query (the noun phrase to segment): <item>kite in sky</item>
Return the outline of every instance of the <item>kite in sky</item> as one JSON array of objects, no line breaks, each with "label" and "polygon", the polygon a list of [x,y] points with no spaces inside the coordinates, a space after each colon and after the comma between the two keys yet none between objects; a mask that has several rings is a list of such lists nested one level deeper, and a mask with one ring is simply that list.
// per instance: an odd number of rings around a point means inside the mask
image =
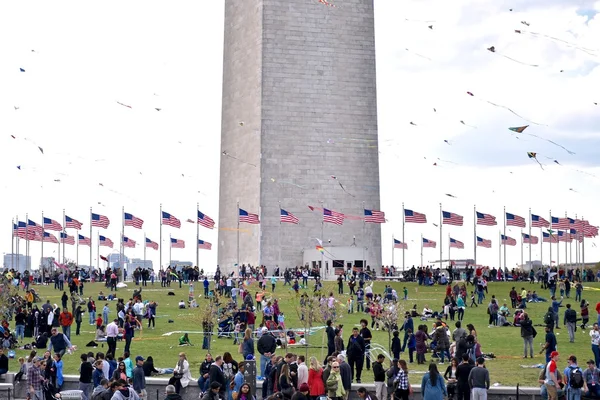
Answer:
[{"label": "kite in sky", "polygon": [[[513,110],[508,107],[492,102],[488,100],[478,98],[478,100],[485,102],[492,105],[496,107],[503,108],[507,110],[518,117],[526,121],[536,125],[542,125],[544,124],[537,123],[530,120],[520,115]],[[476,97],[475,96],[472,92],[467,91],[466,93],[472,97]]]},{"label": "kite in sky", "polygon": [[452,198],[457,198],[457,197],[451,194],[447,193],[445,195]]},{"label": "kite in sky", "polygon": [[123,103],[122,103],[118,101],[117,100],[117,104],[118,104],[131,109],[132,107]]},{"label": "kite in sky", "polygon": [[527,152],[527,154],[530,159],[534,159],[540,166],[542,170],[544,169],[542,164],[541,164],[537,158],[537,153],[535,152]]},{"label": "kite in sky", "polygon": [[343,185],[338,179],[335,175],[331,175],[331,178],[337,181],[339,185],[345,193],[346,193],[352,197],[356,197],[355,196],[347,191]]},{"label": "kite in sky", "polygon": [[563,149],[569,153],[569,154],[573,155],[576,153],[571,151],[563,146],[553,141],[534,134],[528,133],[524,133],[525,129],[530,125],[524,125],[526,126],[514,127],[510,127],[508,128],[509,130],[514,132],[519,133],[533,137],[546,141],[554,145]]},{"label": "kite in sky", "polygon": [[326,0],[319,0],[319,4],[320,3],[324,5],[332,7],[336,7],[335,5]]},{"label": "kite in sky", "polygon": [[256,167],[256,165],[255,164],[249,163],[238,158],[230,154],[226,151],[223,151],[222,154],[223,155],[232,159],[239,161],[243,163],[251,166]]},{"label": "kite in sky", "polygon": [[21,68],[20,67],[20,72],[26,72],[25,69]]},{"label": "kite in sky", "polygon": [[460,123],[464,125],[469,127],[477,129],[476,128],[478,127],[471,125],[467,124],[462,120],[460,120]]},{"label": "kite in sky", "polygon": [[432,61],[431,58],[425,56],[418,53],[412,51],[407,48],[405,48],[406,51],[419,57],[426,59],[430,61]]},{"label": "kite in sky", "polygon": [[156,111],[161,111],[161,108],[155,108]]},{"label": "kite in sky", "polygon": [[534,64],[529,64],[515,59],[500,53],[496,53],[495,45],[490,47],[486,49],[493,53],[499,54],[501,56],[514,62],[524,65],[533,67],[537,67],[540,65]]}]

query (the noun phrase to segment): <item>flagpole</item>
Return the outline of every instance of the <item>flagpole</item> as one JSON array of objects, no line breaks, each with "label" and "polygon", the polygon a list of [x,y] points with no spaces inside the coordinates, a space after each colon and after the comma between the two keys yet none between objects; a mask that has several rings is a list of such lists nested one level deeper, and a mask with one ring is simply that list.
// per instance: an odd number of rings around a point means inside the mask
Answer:
[{"label": "flagpole", "polygon": [[[405,238],[405,214],[404,201],[402,204],[402,243],[404,244],[406,243]],[[402,249],[402,270],[404,273],[405,267],[405,247],[403,244]]]},{"label": "flagpole", "polygon": [[159,229],[159,271],[162,271],[162,249],[163,245],[162,236],[162,204],[160,204],[160,210]]},{"label": "flagpole", "polygon": [[550,224],[550,228],[551,232],[549,232],[550,240],[549,244],[550,252],[549,254],[550,258],[549,262],[549,266],[552,267],[552,244],[554,236],[553,235],[554,232],[552,230],[552,222],[551,209],[549,212],[550,220],[549,218]]},{"label": "flagpole", "polygon": [[[79,264],[79,231],[77,231],[76,251],[76,265],[78,268]],[[90,250],[91,248],[91,242],[90,244]],[[90,239],[91,241],[91,238]]]},{"label": "flagpole", "polygon": [[281,218],[281,203],[279,200],[278,203],[280,211],[279,216],[279,220],[278,239],[278,250],[279,248],[278,256],[278,260],[277,267],[279,267],[281,263],[281,231],[282,227]]},{"label": "flagpole", "polygon": [[529,208],[529,237],[530,241],[528,245],[529,245],[529,261],[530,269],[533,270],[532,261],[531,259],[532,255],[532,245],[531,226],[531,208]]},{"label": "flagpole", "polygon": [[146,266],[146,235],[144,231],[144,242],[143,246],[144,246],[143,250],[144,264],[144,269]]},{"label": "flagpole", "polygon": [[[581,259],[582,257],[581,266],[581,275],[583,278],[583,270],[585,267],[585,229],[583,229],[582,241],[581,246]],[[584,217],[582,215],[582,221],[584,221]]]},{"label": "flagpole", "polygon": [[540,259],[541,265],[543,268],[543,229],[540,225]]},{"label": "flagpole", "polygon": [[42,210],[42,217],[41,226],[42,230],[41,245],[41,266],[43,272],[44,270],[44,241],[45,237],[44,218],[44,214]]},{"label": "flagpole", "polygon": [[[93,241],[92,234],[93,236],[92,229],[92,216],[93,210],[92,212],[92,207],[90,207],[90,237],[89,235],[90,241],[90,247],[89,266],[89,270],[93,269],[92,268],[92,239]],[[99,254],[98,257],[99,259]]]},{"label": "flagpole", "polygon": [[363,255],[363,264],[362,268],[364,269],[366,268],[365,249],[365,244],[367,243],[366,236],[366,221],[364,217],[365,203],[364,201],[362,202],[363,206],[363,241],[362,245]]},{"label": "flagpole", "polygon": [[[99,247],[100,247],[99,242],[99,231],[97,231],[97,269],[99,272],[99,262],[100,258]],[[92,267],[90,264],[90,269],[91,271]]]},{"label": "flagpole", "polygon": [[476,230],[477,224],[477,220],[476,205],[474,205],[474,263],[476,266],[477,262],[477,235]]},{"label": "flagpole", "polygon": [[240,236],[239,232],[240,228],[240,215],[239,200],[237,203],[237,231],[236,229],[237,235],[237,248],[236,255],[237,253],[236,260],[236,268],[239,268],[240,254]]},{"label": "flagpole", "polygon": [[421,233],[421,267],[423,267],[423,236]]},{"label": "flagpole", "polygon": [[[507,240],[506,231],[506,209],[504,206],[504,234],[505,240]],[[503,268],[505,272],[506,270],[506,243],[504,243],[504,259]]]},{"label": "flagpole", "polygon": [[121,265],[122,273],[122,280],[124,283],[125,279],[125,269],[123,260],[124,258],[124,237],[125,239],[124,232],[124,206],[122,206],[122,225],[121,238],[120,245],[119,264]]},{"label": "flagpole", "polygon": [[[521,227],[521,268],[523,268],[523,231]],[[528,238],[531,240],[531,237]],[[529,245],[530,247],[530,244]]]},{"label": "flagpole", "polygon": [[199,203],[197,203],[196,223],[196,243],[195,247],[196,255],[196,267],[200,268],[199,267],[199,252],[198,248],[199,240],[199,225],[200,225],[198,221],[199,211]]},{"label": "flagpole", "polygon": [[442,229],[443,224],[443,220],[442,205],[440,201],[439,205],[440,211],[439,215],[440,221],[440,247],[439,245],[440,251],[440,263],[439,261],[440,266],[439,267],[441,271],[442,269],[443,247],[442,242],[443,244],[443,237],[442,239],[443,231],[443,227]]},{"label": "flagpole", "polygon": [[170,233],[169,235],[169,266],[171,266],[172,262],[172,237]]},{"label": "flagpole", "polygon": [[26,213],[25,223],[26,225],[26,250],[25,248],[26,256],[26,270],[29,270],[30,272],[30,267],[29,248],[29,237],[28,228],[29,226],[28,213]]},{"label": "flagpole", "polygon": [[14,222],[14,218],[12,219],[11,230],[12,230],[11,235],[11,268],[12,268],[18,271],[18,268],[19,267],[15,268],[15,239],[16,238],[14,226],[15,226]]},{"label": "flagpole", "polygon": [[[566,265],[568,260],[567,257],[568,243],[566,240],[570,237],[570,225],[569,223],[569,228],[565,234],[565,235],[568,234],[569,236],[565,236],[565,263]],[[565,210],[565,219],[569,220],[568,219],[567,212]]]},{"label": "flagpole", "polygon": [[[450,233],[448,234],[449,242],[448,240],[449,245],[448,250],[448,257],[450,264],[451,262],[451,240]],[[442,246],[441,242],[440,244],[440,248]]]},{"label": "flagpole", "polygon": [[[325,240],[324,235],[324,222],[323,213],[324,211],[321,212],[322,228],[321,239],[323,242],[323,244]],[[324,267],[324,252],[321,252],[321,262],[320,271],[321,269],[321,272]],[[321,208],[324,209],[324,201],[321,201]],[[335,275],[335,267],[332,263],[332,269]],[[326,268],[326,272],[327,274],[327,270]]]},{"label": "flagpole", "polygon": [[17,214],[16,218],[17,226],[16,246],[16,253],[17,269],[20,270],[20,242],[18,234],[18,228],[19,219]]},{"label": "flagpole", "polygon": [[392,235],[392,266],[396,265],[394,263],[395,244],[395,239],[393,233]]},{"label": "flagpole", "polygon": [[499,229],[499,268],[502,268],[502,233]]},{"label": "flagpole", "polygon": [[63,233],[65,234],[65,238],[63,240],[63,256],[62,263],[65,264],[66,264],[65,246],[66,234],[66,218],[65,209],[63,209]]}]

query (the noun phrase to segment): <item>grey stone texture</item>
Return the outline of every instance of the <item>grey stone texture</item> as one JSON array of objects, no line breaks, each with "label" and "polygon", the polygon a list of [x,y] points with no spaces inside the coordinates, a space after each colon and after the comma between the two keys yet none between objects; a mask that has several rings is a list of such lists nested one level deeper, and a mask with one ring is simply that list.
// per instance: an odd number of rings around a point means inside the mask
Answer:
[{"label": "grey stone texture", "polygon": [[[327,208],[350,215],[362,216],[364,208],[380,210],[374,22],[373,0],[345,0],[336,7],[329,7],[315,0],[226,0],[221,151],[229,154],[221,156],[218,262],[222,270],[231,271],[237,260],[236,230],[237,224],[237,201],[245,211],[261,215],[260,227],[241,223],[239,237],[239,263],[265,264],[270,272],[278,265],[283,268],[301,265],[303,248],[314,248],[316,238],[330,239],[333,246],[351,245],[355,235],[357,246],[366,248],[367,265],[381,266],[381,230],[379,225],[347,220],[342,227],[327,223],[322,227],[322,212],[309,210],[308,205]],[[279,224],[279,205],[300,218],[300,225]]]}]

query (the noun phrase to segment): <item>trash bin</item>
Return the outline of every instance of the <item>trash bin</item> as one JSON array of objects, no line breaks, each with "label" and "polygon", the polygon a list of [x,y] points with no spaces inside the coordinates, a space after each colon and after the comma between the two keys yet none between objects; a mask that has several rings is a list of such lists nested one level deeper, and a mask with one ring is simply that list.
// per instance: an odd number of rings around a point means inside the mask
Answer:
[{"label": "trash bin", "polygon": [[80,400],[82,399],[83,391],[79,390],[65,390],[67,391],[62,391],[60,392],[62,400]]}]

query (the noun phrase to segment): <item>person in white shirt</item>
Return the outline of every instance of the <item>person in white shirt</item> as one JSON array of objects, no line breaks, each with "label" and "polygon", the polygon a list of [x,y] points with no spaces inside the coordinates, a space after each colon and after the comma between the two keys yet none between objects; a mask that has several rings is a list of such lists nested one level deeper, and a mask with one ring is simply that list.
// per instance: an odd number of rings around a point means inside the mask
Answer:
[{"label": "person in white shirt", "polygon": [[114,357],[116,354],[116,343],[119,331],[118,319],[114,319],[111,323],[107,325],[106,329],[107,343],[109,350],[108,350]]},{"label": "person in white shirt", "polygon": [[305,356],[303,355],[299,355],[298,358],[298,387],[304,383],[308,383],[308,368],[305,363]]}]

